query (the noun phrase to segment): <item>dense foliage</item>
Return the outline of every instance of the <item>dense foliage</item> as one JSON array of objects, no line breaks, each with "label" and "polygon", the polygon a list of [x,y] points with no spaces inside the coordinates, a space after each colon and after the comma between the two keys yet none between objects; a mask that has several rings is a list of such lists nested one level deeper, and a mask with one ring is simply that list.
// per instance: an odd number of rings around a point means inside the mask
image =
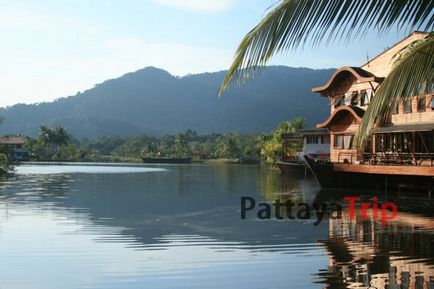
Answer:
[{"label": "dense foliage", "polygon": [[[264,141],[261,146],[261,154],[265,160],[269,163],[273,163],[282,157],[282,134],[291,133],[298,133],[301,128],[303,128],[304,122],[302,118],[296,118],[291,121],[285,121],[280,123],[277,127],[271,134],[268,140]],[[290,144],[294,150],[302,150],[302,148],[298,142]]]},{"label": "dense foliage", "polygon": [[0,153],[0,176],[11,172],[14,170],[14,166],[13,162],[9,160],[6,154],[2,153]]},{"label": "dense foliage", "polygon": [[269,134],[241,134],[237,133],[221,134],[199,134],[191,129],[175,135],[166,135],[161,137],[145,136],[113,137],[102,137],[94,140],[84,139],[80,141],[76,140],[62,127],[52,128],[42,126],[36,139],[29,138],[24,146],[31,151],[32,160],[41,161],[140,161],[142,157],[190,157],[194,160],[202,160],[223,159],[236,160],[247,162],[258,162],[262,160],[273,162],[280,157],[281,145],[280,133],[295,132],[304,124],[301,119],[297,118],[292,121],[279,124],[276,130]]}]

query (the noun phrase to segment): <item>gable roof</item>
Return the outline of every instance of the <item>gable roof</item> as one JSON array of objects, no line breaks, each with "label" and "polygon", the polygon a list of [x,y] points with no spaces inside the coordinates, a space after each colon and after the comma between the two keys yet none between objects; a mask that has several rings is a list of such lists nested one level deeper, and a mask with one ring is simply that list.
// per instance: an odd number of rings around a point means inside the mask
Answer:
[{"label": "gable roof", "polygon": [[371,81],[379,83],[385,79],[381,77],[377,77],[371,73],[359,67],[352,67],[346,66],[336,70],[327,83],[322,86],[313,88],[312,89],[313,92],[318,92],[324,94],[331,89],[334,85],[342,80],[342,78],[346,77],[349,75],[353,76],[357,80],[361,82],[366,82]]},{"label": "gable roof", "polygon": [[420,35],[422,39],[423,38],[425,37],[429,34],[428,32],[418,31],[414,31],[406,37],[402,39],[401,40],[390,47],[389,47],[383,51],[367,61],[367,62],[360,66],[363,67],[367,65],[371,62],[378,58],[390,50],[401,44],[408,39],[413,37],[416,35]]},{"label": "gable roof", "polygon": [[341,115],[345,114],[349,114],[355,119],[357,123],[360,123],[362,119],[365,112],[364,110],[358,107],[348,106],[343,105],[345,106],[341,106],[334,110],[332,114],[323,122],[316,125],[317,128],[324,128],[328,127]]},{"label": "gable roof", "polygon": [[25,138],[21,136],[2,136],[4,137],[0,137],[0,144],[4,144],[15,145],[24,144],[25,142]]}]

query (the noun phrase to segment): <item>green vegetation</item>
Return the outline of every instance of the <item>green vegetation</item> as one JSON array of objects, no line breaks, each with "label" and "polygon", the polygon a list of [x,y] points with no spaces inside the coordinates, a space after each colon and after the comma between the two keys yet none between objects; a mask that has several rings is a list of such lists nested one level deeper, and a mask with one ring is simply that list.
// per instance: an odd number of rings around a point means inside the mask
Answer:
[{"label": "green vegetation", "polygon": [[15,166],[14,167],[14,163],[8,159],[7,155],[3,153],[0,153],[0,176],[1,176],[13,171]]},{"label": "green vegetation", "polygon": [[[281,135],[287,133],[297,133],[303,126],[304,122],[302,118],[296,118],[291,121],[285,121],[280,123],[275,130],[271,133],[271,137],[263,142],[261,146],[261,154],[267,162],[273,164],[282,157],[282,140]],[[300,144],[296,142],[297,143],[290,144],[296,149],[301,149]]]},{"label": "green vegetation", "polygon": [[33,156],[35,156],[37,160],[58,160],[71,159],[76,155],[75,147],[69,144],[71,137],[67,131],[62,127],[50,128],[46,126],[41,126],[40,128],[39,135],[37,139],[29,139],[25,145],[25,147],[30,149]]},{"label": "green vegetation", "polygon": [[[10,148],[8,146],[4,145],[0,145],[0,176],[2,176],[14,170],[14,162],[9,159],[8,156],[10,152]],[[0,116],[0,124],[4,121],[4,117]]]},{"label": "green vegetation", "polygon": [[214,132],[224,134],[232,132],[249,133],[259,133],[271,131],[280,121],[298,116],[306,117],[310,126],[320,122],[329,115],[328,99],[315,96],[309,89],[327,82],[334,69],[322,69],[294,68],[282,66],[268,67],[266,72],[241,88],[230,91],[226,97],[217,98],[217,91],[225,73],[224,71],[198,74],[176,77],[161,69],[148,67],[102,83],[90,89],[69,97],[61,98],[55,101],[36,104],[18,104],[0,109],[0,114],[6,118],[0,129],[0,135],[8,135],[19,134],[37,137],[40,126],[45,125],[52,127],[61,126],[67,128],[69,133],[77,139],[121,136],[146,135],[156,135],[160,136],[182,132],[190,129],[202,133]]},{"label": "green vegetation", "polygon": [[[287,50],[291,51],[309,44],[315,45],[336,40],[350,40],[364,35],[369,30],[376,30],[380,36],[388,33],[393,28],[410,32],[416,29],[422,29],[426,31],[432,31],[434,27],[434,1],[398,0],[383,1],[327,0],[310,1],[300,0],[279,0],[271,10],[244,38],[239,45],[233,62],[220,88],[220,94],[234,81],[241,82],[252,76],[257,69],[262,67],[277,53]],[[363,118],[355,137],[354,144],[361,149],[365,146],[372,128],[376,125],[381,124],[390,112],[394,103],[410,96],[418,95],[421,89],[430,92],[434,73],[434,33],[430,33],[426,38],[412,45],[401,55],[395,59],[393,69],[379,87]]]},{"label": "green vegetation", "polygon": [[269,134],[241,134],[237,133],[223,134],[199,134],[191,130],[173,135],[167,135],[159,137],[147,136],[112,137],[102,137],[95,140],[84,139],[80,141],[75,139],[62,127],[50,128],[42,125],[37,139],[28,138],[25,147],[31,151],[31,159],[37,161],[75,161],[140,162],[142,157],[192,157],[195,161],[206,160],[219,160],[223,159],[236,160],[243,162],[258,162],[262,160],[273,163],[280,157],[281,143],[280,133],[296,132],[302,127],[303,121],[300,117],[290,121],[280,123],[275,131]]}]

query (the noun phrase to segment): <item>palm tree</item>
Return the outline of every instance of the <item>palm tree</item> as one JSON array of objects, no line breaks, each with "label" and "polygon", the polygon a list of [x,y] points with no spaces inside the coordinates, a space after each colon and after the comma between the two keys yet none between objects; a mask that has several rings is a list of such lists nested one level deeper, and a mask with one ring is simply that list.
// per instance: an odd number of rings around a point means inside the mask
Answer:
[{"label": "palm tree", "polygon": [[[316,46],[324,42],[348,40],[363,36],[370,30],[376,30],[379,35],[387,33],[394,27],[398,29],[410,31],[416,29],[432,31],[434,24],[434,1],[429,0],[280,0],[264,18],[247,34],[239,45],[234,59],[220,88],[219,95],[234,81],[239,84],[252,77],[259,68],[264,67],[271,57],[280,52],[287,50],[293,50],[308,44]],[[423,86],[428,87],[433,82],[434,68],[434,33],[430,33],[426,38],[416,43],[407,49],[403,55],[395,60],[393,69],[380,86],[366,112],[355,138],[354,144],[360,149],[364,147],[368,139],[372,127],[382,123],[390,112],[392,105],[397,99],[417,95],[418,90]]]},{"label": "palm tree", "polygon": [[44,160],[46,160],[48,159],[49,151],[49,146],[53,144],[55,137],[54,133],[52,129],[46,126],[41,126],[39,130],[39,139],[45,148],[44,151]]},{"label": "palm tree", "polygon": [[48,154],[49,146],[51,146],[51,151],[58,153],[58,146],[62,147],[63,145],[67,145],[69,142],[71,138],[70,134],[62,127],[51,128],[46,126],[41,126],[39,132],[39,137],[40,141],[44,144],[45,148],[45,158],[46,160],[48,158]]},{"label": "palm tree", "polygon": [[218,145],[218,151],[219,157],[226,158],[237,158],[239,155],[239,150],[236,139],[236,136],[232,134],[229,134],[224,136],[221,140]]},{"label": "palm tree", "polygon": [[[302,129],[304,125],[304,121],[301,117],[297,117],[290,121],[284,121],[278,124],[277,128],[274,130],[268,140],[266,139],[261,142],[261,155],[265,158],[268,163],[274,163],[282,157],[282,144],[283,146],[282,134],[298,133],[300,129]],[[302,149],[299,142],[290,142],[286,144],[295,151]]]},{"label": "palm tree", "polygon": [[53,143],[52,142],[54,138],[54,135],[52,129],[46,126],[41,126],[39,132],[39,139],[45,144]]},{"label": "palm tree", "polygon": [[67,131],[66,129],[60,126],[54,129],[53,128],[54,137],[54,141],[56,144],[57,145],[61,146],[65,145],[69,145],[68,144],[71,138],[71,136]]},{"label": "palm tree", "polygon": [[71,138],[70,134],[66,131],[66,129],[60,126],[53,129],[52,130],[53,137],[53,141],[52,141],[55,147],[55,153],[56,159],[60,159],[61,157],[61,152],[59,151],[59,147],[66,146],[69,142]]},{"label": "palm tree", "polygon": [[187,144],[186,139],[184,134],[180,133],[176,135],[175,140],[175,147],[176,155],[179,157],[185,156],[187,153]]}]

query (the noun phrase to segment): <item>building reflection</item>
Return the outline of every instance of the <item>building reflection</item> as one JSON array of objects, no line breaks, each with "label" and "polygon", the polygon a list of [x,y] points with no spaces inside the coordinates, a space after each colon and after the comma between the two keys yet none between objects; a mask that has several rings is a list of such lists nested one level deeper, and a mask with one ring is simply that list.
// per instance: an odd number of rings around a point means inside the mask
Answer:
[{"label": "building reflection", "polygon": [[384,225],[378,220],[372,219],[372,211],[368,211],[367,218],[362,219],[360,210],[356,210],[356,219],[350,219],[348,207],[343,209],[342,219],[329,219],[329,239],[320,242],[329,255],[329,267],[317,274],[317,282],[326,284],[326,288],[414,288],[419,289],[434,288],[434,219],[432,213],[426,210],[434,205],[434,200],[427,198],[420,198],[409,201],[405,198],[394,196],[393,200],[400,208],[397,218]]},{"label": "building reflection", "polygon": [[341,219],[323,220],[317,227],[312,224],[314,220],[274,220],[258,221],[254,212],[245,220],[240,219],[239,203],[241,196],[249,196],[260,202],[271,203],[276,200],[320,205],[325,202],[334,203],[351,194],[370,200],[374,196],[360,192],[322,191],[312,178],[279,174],[256,166],[198,166],[171,167],[166,172],[155,174],[87,174],[25,175],[12,177],[4,184],[0,183],[0,206],[19,206],[22,210],[35,207],[54,212],[62,219],[71,218],[75,222],[88,224],[82,229],[89,233],[103,232],[97,242],[110,243],[114,237],[139,251],[148,250],[167,250],[176,245],[206,246],[218,253],[222,250],[254,255],[259,252],[278,253],[292,260],[298,256],[321,255],[316,260],[328,261],[328,266],[319,263],[317,268],[325,267],[319,271],[305,269],[306,274],[315,273],[314,281],[322,288],[434,288],[434,199],[421,195],[376,195],[381,199],[396,203],[399,207],[398,218],[383,226],[380,220],[368,219],[362,221],[359,211],[355,220],[349,220],[348,212],[344,210]]}]

